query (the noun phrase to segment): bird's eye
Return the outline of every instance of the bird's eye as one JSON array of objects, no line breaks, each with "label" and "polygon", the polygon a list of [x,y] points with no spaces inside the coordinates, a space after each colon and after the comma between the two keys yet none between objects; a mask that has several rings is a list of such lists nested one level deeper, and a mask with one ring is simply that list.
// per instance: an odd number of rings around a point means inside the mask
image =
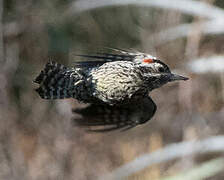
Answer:
[{"label": "bird's eye", "polygon": [[160,72],[165,72],[165,69],[163,67],[159,67],[158,70]]}]

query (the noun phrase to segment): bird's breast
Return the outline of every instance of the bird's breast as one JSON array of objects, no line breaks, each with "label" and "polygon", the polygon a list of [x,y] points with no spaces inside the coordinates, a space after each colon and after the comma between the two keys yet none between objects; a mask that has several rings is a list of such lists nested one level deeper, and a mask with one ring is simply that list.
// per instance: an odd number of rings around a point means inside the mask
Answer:
[{"label": "bird's breast", "polygon": [[106,65],[106,64],[97,69],[96,69],[91,72],[92,84],[92,89],[94,96],[103,101],[107,103],[112,103],[113,105],[113,102],[117,103],[122,102],[131,98],[141,87],[143,83],[138,73],[133,64],[130,63],[126,64],[121,63],[121,64],[112,63],[108,65]]}]

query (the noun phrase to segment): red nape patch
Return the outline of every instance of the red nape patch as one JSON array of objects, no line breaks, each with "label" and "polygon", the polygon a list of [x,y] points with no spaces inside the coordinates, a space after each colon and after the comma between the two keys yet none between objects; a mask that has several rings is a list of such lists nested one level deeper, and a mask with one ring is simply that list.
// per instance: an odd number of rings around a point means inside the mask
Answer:
[{"label": "red nape patch", "polygon": [[143,59],[143,62],[146,63],[153,63],[154,62],[153,59]]}]

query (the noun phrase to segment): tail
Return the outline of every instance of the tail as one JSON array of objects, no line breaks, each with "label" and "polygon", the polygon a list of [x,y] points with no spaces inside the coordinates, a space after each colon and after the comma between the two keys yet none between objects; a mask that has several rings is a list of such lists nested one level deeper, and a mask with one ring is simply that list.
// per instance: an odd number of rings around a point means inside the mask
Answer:
[{"label": "tail", "polygon": [[36,78],[34,82],[39,84],[40,86],[36,90],[42,99],[60,99],[72,97],[72,90],[75,79],[70,75],[73,73],[69,68],[55,62],[49,62],[41,72]]}]

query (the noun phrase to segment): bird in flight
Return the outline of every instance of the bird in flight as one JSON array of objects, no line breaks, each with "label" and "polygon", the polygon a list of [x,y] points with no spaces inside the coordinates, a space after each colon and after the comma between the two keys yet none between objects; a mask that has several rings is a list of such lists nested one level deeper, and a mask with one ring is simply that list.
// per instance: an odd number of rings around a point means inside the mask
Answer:
[{"label": "bird in flight", "polygon": [[150,97],[149,92],[169,82],[181,80],[187,80],[189,78],[172,73],[167,65],[157,58],[145,53],[137,52],[133,52],[117,49],[113,49],[116,53],[96,53],[96,55],[77,55],[89,59],[88,61],[84,61],[76,62],[74,67],[69,68],[55,62],[48,62],[45,67],[33,82],[40,84],[36,90],[42,99],[55,99],[74,98],[81,102],[91,104],[85,108],[79,109],[74,109],[73,111],[82,117],[74,119],[76,124],[77,125],[83,127],[92,127],[89,131],[101,132],[110,131],[118,129],[125,130],[129,129],[146,122],[152,118],[156,111],[156,105]]}]

